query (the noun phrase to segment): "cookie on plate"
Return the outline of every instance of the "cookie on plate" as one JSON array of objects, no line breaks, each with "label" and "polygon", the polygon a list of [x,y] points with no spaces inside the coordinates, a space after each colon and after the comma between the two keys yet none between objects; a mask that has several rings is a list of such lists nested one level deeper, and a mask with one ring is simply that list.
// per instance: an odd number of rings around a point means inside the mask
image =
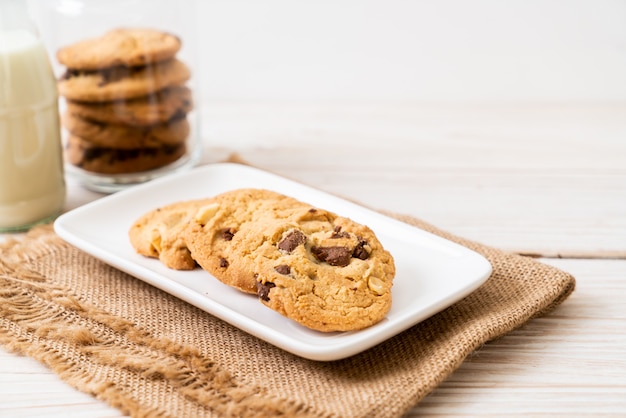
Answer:
[{"label": "cookie on plate", "polygon": [[133,223],[128,233],[131,244],[139,254],[149,257],[157,258],[167,267],[179,270],[189,270],[196,267],[196,263],[191,256],[181,233],[191,219],[195,216],[200,208],[210,204],[211,199],[201,199],[175,203],[152,210],[143,215]]},{"label": "cookie on plate", "polygon": [[93,146],[119,149],[158,148],[166,145],[173,146],[179,145],[186,140],[190,132],[189,121],[185,118],[175,119],[150,126],[134,126],[99,122],[86,119],[66,113],[63,117],[63,124],[70,133],[85,140],[90,142]]},{"label": "cookie on plate", "polygon": [[121,66],[104,68],[96,71],[87,71],[69,68],[58,82],[59,94],[70,100],[88,102],[102,102],[136,98],[152,94],[163,89],[184,84],[191,76],[189,68],[180,60],[174,58],[143,67],[127,67]]},{"label": "cookie on plate", "polygon": [[180,158],[186,153],[186,143],[174,145],[165,145],[158,147],[127,149],[100,147],[84,139],[74,135],[70,135],[66,143],[65,154],[68,162],[84,170],[101,174],[114,174],[134,173],[156,169],[172,163]]},{"label": "cookie on plate", "polygon": [[372,230],[351,220],[320,209],[311,208],[307,210],[297,209],[288,219],[271,221],[257,225],[254,229],[256,234],[248,233],[236,245],[251,249],[243,258],[249,266],[253,265],[259,298],[264,304],[285,316],[307,327],[324,332],[358,330],[372,325],[382,320],[391,307],[391,289],[395,271],[394,261],[390,253],[384,249]]},{"label": "cookie on plate", "polygon": [[271,191],[254,189],[233,190],[215,197],[211,209],[194,218],[184,232],[186,244],[197,263],[223,282],[250,293],[256,293],[263,304],[306,327],[324,332],[356,330],[370,326],[383,319],[391,307],[391,289],[395,271],[394,258],[384,248],[371,229],[346,218],[289,197]]},{"label": "cookie on plate", "polygon": [[139,98],[127,100],[120,100],[105,102],[80,102],[67,100],[67,112],[74,116],[104,123],[119,124],[134,126],[149,126],[162,123],[172,119],[180,119],[193,109],[193,103],[191,91],[187,86],[173,86]]},{"label": "cookie on plate", "polygon": [[110,31],[101,36],[84,40],[63,48],[57,51],[57,58],[60,63],[70,68],[84,70],[96,70],[102,68],[121,66],[131,67],[147,65],[172,58],[181,48],[180,38],[168,33],[148,28],[119,28]]}]

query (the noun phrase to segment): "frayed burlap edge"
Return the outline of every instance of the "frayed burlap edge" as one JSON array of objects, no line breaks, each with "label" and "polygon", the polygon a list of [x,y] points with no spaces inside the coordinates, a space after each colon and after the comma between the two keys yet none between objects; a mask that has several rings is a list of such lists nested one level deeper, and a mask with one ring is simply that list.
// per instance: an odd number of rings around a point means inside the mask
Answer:
[{"label": "frayed burlap edge", "polygon": [[147,405],[110,380],[98,382],[85,366],[88,362],[97,367],[111,367],[118,374],[136,375],[134,379],[149,387],[147,380],[165,381],[189,403],[183,410],[187,411],[186,416],[266,417],[271,416],[296,417],[317,416],[308,407],[265,392],[260,388],[238,383],[228,372],[220,369],[219,365],[202,357],[194,347],[185,346],[164,338],[156,338],[125,320],[79,301],[72,291],[52,284],[40,273],[27,267],[37,263],[37,258],[49,255],[63,247],[72,248],[54,233],[50,225],[33,228],[22,241],[12,240],[0,245],[0,319],[0,343],[10,351],[30,356],[46,365],[70,385],[82,391],[87,392],[134,417],[178,417],[169,413],[168,408]]}]

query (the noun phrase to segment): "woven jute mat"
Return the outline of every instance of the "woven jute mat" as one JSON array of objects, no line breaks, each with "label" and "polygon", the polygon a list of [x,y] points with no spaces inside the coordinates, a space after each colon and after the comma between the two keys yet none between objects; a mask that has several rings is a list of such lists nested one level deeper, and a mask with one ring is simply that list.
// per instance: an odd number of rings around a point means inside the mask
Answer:
[{"label": "woven jute mat", "polygon": [[358,355],[334,362],[317,362],[297,357],[247,334],[200,310],[103,263],[64,242],[55,234],[50,226],[38,227],[19,240],[14,240],[0,245],[0,343],[6,348],[35,358],[49,367],[68,383],[135,417],[264,417],[283,416],[306,417],[398,417],[416,404],[456,369],[468,355],[485,343],[521,326],[532,318],[547,313],[564,300],[574,289],[575,281],[570,275],[532,259],[508,253],[453,236],[417,219],[401,216],[400,220],[464,245],[484,255],[493,265],[493,273],[486,283],[463,300],[404,332]]}]

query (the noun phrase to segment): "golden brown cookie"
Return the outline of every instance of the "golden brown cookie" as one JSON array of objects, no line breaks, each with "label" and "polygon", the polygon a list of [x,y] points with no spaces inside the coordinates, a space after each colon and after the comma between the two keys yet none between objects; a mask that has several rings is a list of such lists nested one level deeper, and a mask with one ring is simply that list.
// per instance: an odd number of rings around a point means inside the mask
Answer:
[{"label": "golden brown cookie", "polygon": [[384,318],[391,306],[391,290],[395,269],[393,257],[383,247],[372,230],[349,219],[273,192],[255,189],[241,189],[216,196],[211,210],[195,218],[184,231],[186,244],[197,263],[222,281],[250,293],[254,290],[265,305],[309,328],[325,332],[355,330],[371,326]]},{"label": "golden brown cookie", "polygon": [[210,203],[210,199],[196,200],[175,203],[152,210],[143,215],[133,223],[128,233],[131,244],[139,254],[149,257],[157,258],[167,267],[179,270],[189,270],[195,268],[196,264],[191,255],[184,241],[182,231],[186,225],[197,213],[198,209]]},{"label": "golden brown cookie", "polygon": [[186,241],[193,257],[201,267],[223,282],[247,293],[257,294],[257,289],[253,271],[238,261],[240,257],[238,250],[233,244],[232,239],[241,229],[245,224],[257,222],[259,218],[267,216],[281,204],[287,197],[267,190],[251,189],[241,189],[236,191],[218,195],[213,198],[214,205],[208,208],[204,208],[184,232]]},{"label": "golden brown cookie", "polygon": [[96,173],[107,174],[135,173],[160,168],[172,163],[182,157],[185,153],[186,147],[185,143],[171,146],[167,145],[156,148],[122,149],[99,147],[77,136],[70,135],[66,145],[65,154],[68,162],[84,170]]},{"label": "golden brown cookie", "polygon": [[58,82],[59,94],[70,100],[89,102],[102,102],[137,98],[151,94],[166,88],[183,84],[190,78],[191,74],[187,66],[177,58],[172,59],[141,67],[127,67],[121,66],[105,68],[94,71],[88,71],[68,69]]},{"label": "golden brown cookie", "polygon": [[129,100],[119,100],[107,102],[80,102],[67,100],[67,110],[71,115],[104,123],[123,124],[135,126],[148,126],[179,118],[190,112],[193,108],[193,101],[190,89],[185,86],[174,86],[143,97]]},{"label": "golden brown cookie", "polygon": [[137,28],[133,29],[121,28],[110,31],[99,37],[84,40],[69,46],[60,49],[57,53],[57,58],[59,62],[69,68],[83,70],[92,70],[117,66],[133,67],[146,65],[172,58],[180,49],[181,43],[179,38],[171,34],[148,28]]},{"label": "golden brown cookie", "polygon": [[190,131],[189,123],[185,117],[160,123],[156,125],[143,127],[104,123],[93,121],[65,113],[62,120],[64,127],[72,134],[89,142],[95,147],[100,147],[120,149],[157,148],[167,145],[173,146],[181,144],[188,138]]},{"label": "golden brown cookie", "polygon": [[[249,249],[243,258],[255,271],[259,298],[264,304],[285,316],[307,327],[324,332],[358,330],[372,325],[382,320],[391,307],[391,289],[395,271],[393,258],[383,247],[371,230],[350,220],[318,209],[295,211],[289,220],[270,221],[254,228],[255,233],[248,232],[233,244]],[[264,239],[257,239],[262,235]]]}]

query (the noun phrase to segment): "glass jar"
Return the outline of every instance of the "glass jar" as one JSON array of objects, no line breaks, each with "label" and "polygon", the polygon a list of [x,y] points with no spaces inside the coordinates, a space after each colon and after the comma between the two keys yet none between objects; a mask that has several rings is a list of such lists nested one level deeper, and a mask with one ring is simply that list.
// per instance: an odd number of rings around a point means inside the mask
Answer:
[{"label": "glass jar", "polygon": [[202,151],[198,113],[194,108],[199,104],[196,48],[195,1],[172,2],[168,0],[31,0],[33,13],[40,25],[42,38],[51,54],[61,99],[60,105],[66,172],[89,189],[104,192],[113,192],[170,173],[190,168],[198,162]]}]

